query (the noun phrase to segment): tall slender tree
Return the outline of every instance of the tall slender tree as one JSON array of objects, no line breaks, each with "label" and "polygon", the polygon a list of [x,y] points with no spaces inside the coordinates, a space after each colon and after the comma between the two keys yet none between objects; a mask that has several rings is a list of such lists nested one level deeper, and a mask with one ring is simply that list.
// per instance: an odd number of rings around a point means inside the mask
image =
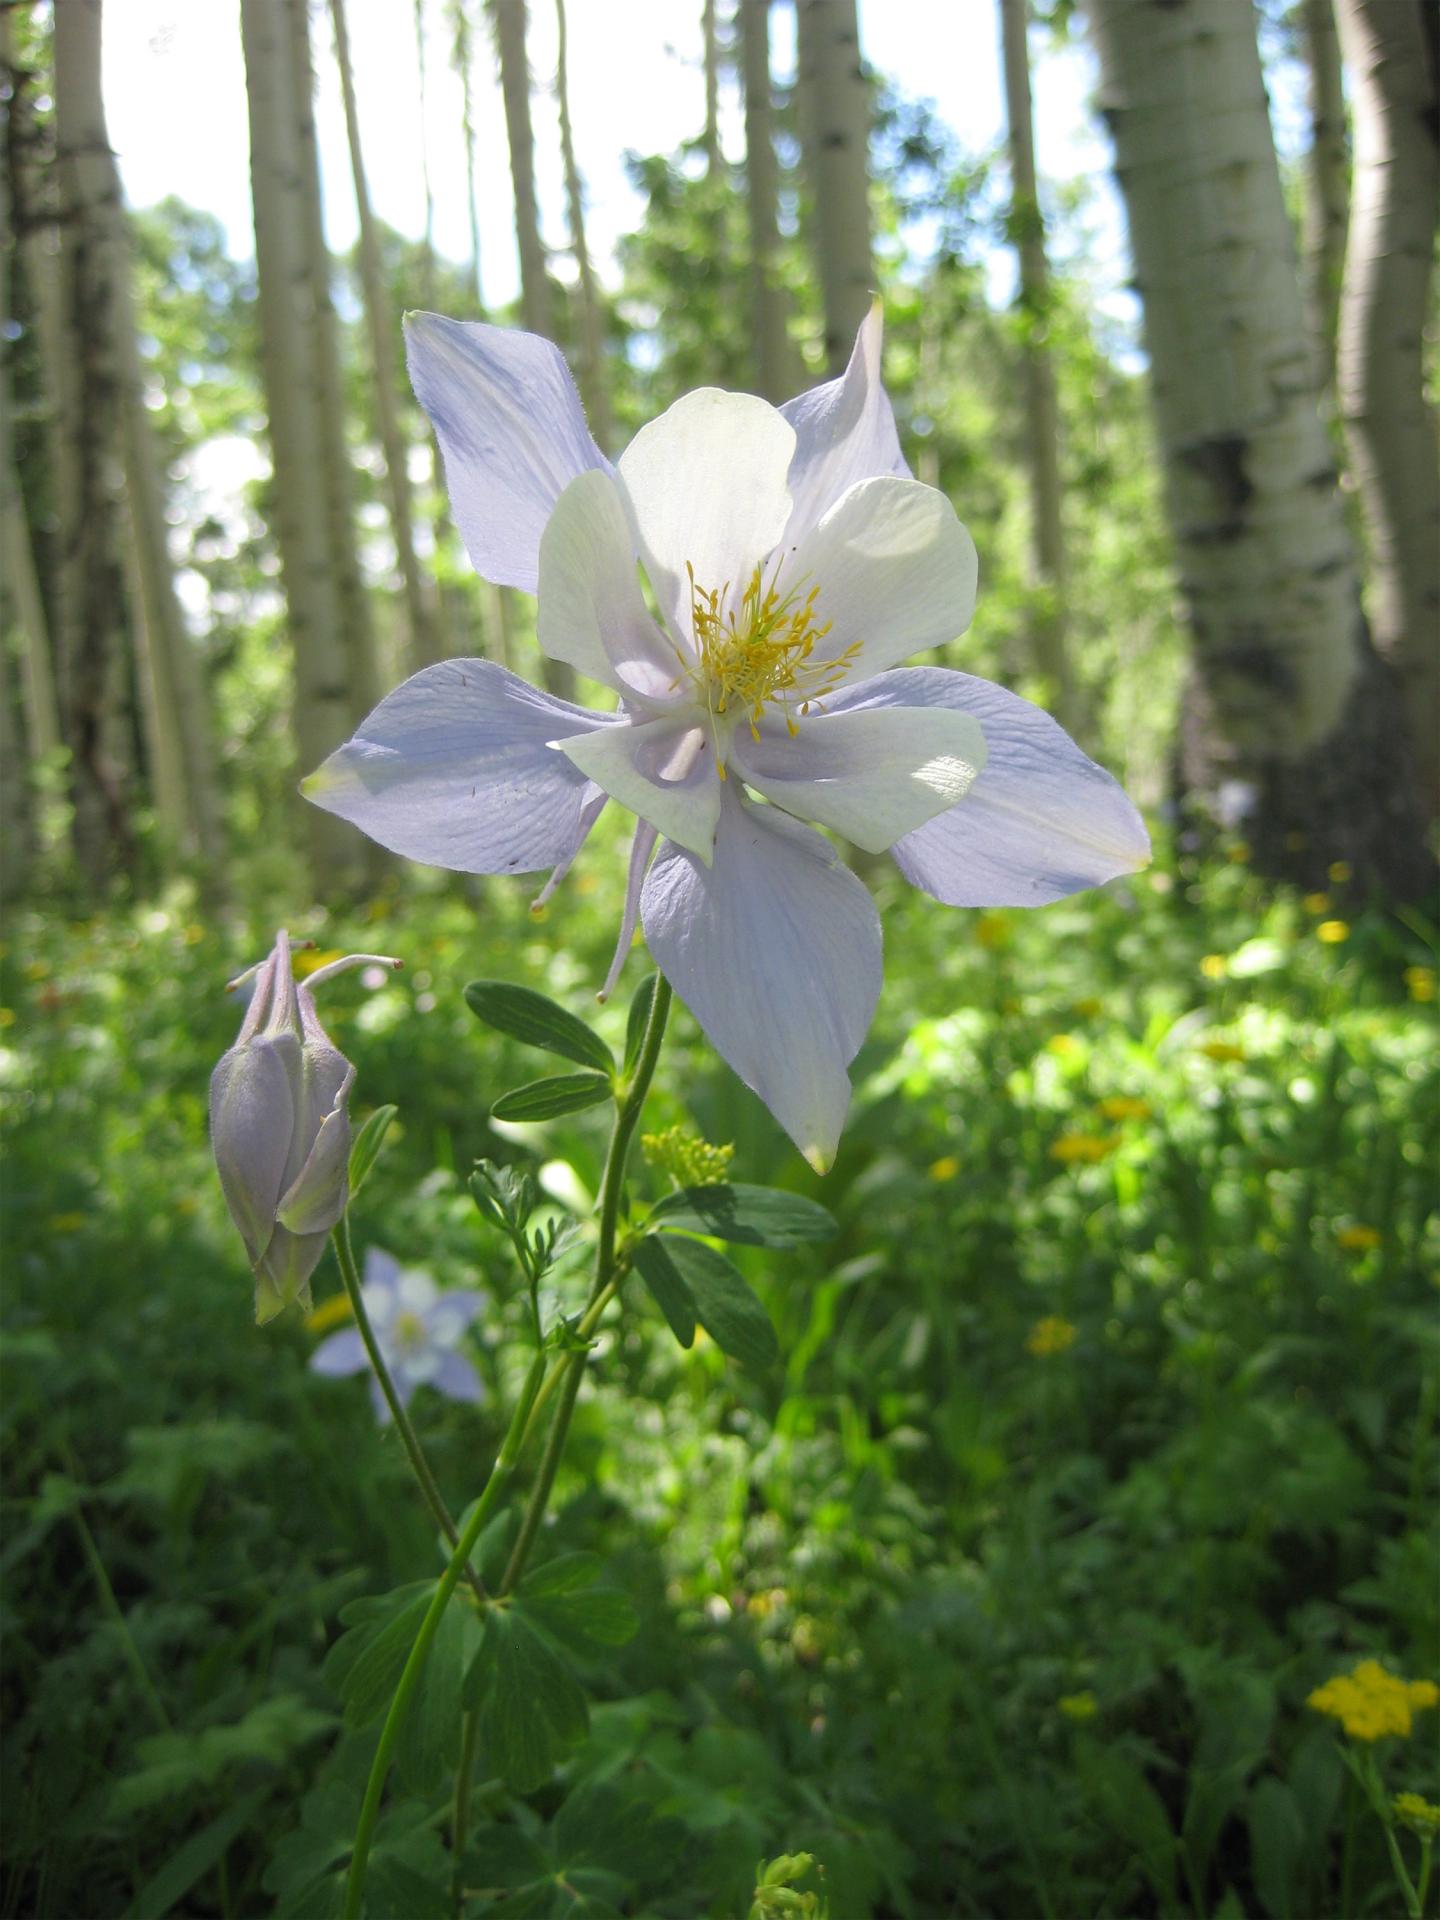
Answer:
[{"label": "tall slender tree", "polygon": [[603,296],[590,257],[585,228],[583,183],[576,156],[569,105],[568,78],[568,42],[565,0],[555,0],[558,32],[556,93],[570,240],[579,280],[580,359],[578,379],[592,434],[603,451],[611,445],[613,430],[604,348]]},{"label": "tall slender tree", "polygon": [[477,313],[483,316],[485,309],[482,279],[477,187],[472,33],[467,0],[449,0],[448,17],[451,33],[451,52],[452,64],[460,80],[462,105],[462,135],[465,154],[468,217],[471,242],[471,267]]},{"label": "tall slender tree", "polygon": [[56,612],[57,652],[71,761],[74,845],[81,868],[96,886],[133,858],[127,718],[130,679],[125,588],[120,562],[124,501],[120,446],[125,395],[114,322],[120,241],[113,206],[115,183],[101,93],[101,11],[97,0],[75,0],[57,9],[54,25],[55,103],[55,169],[57,181],[61,326],[57,387],[59,434],[54,485],[57,521]]},{"label": "tall slender tree", "polygon": [[1430,884],[1414,789],[1393,749],[1401,721],[1392,683],[1370,648],[1359,606],[1358,578],[1318,407],[1292,240],[1270,128],[1252,10],[1226,0],[1088,0],[1102,71],[1101,104],[1113,138],[1140,289],[1170,518],[1195,652],[1178,758],[1182,787],[1238,817],[1263,869],[1321,883],[1329,861],[1348,860],[1358,879],[1408,893]]},{"label": "tall slender tree", "polygon": [[1308,77],[1311,136],[1305,163],[1302,239],[1306,301],[1322,392],[1330,394],[1334,385],[1336,330],[1348,224],[1350,163],[1340,49],[1332,0],[1301,0],[1300,21]]},{"label": "tall slender tree", "polygon": [[[425,310],[433,310],[435,301],[434,194],[429,155],[427,97],[428,54],[425,0],[413,0],[413,20],[417,67],[417,103],[420,126],[419,154],[421,167],[424,207],[421,302]],[[476,257],[478,261],[478,233],[474,236]],[[468,124],[465,130],[468,151],[469,131]],[[473,155],[469,161],[473,174]],[[473,211],[474,201],[472,192],[471,205]]]},{"label": "tall slender tree", "polygon": [[1400,677],[1424,798],[1432,819],[1440,816],[1440,461],[1435,415],[1425,396],[1424,335],[1440,203],[1440,19],[1429,0],[1338,0],[1341,39],[1352,78],[1355,147],[1354,194],[1339,323],[1337,394],[1368,535],[1371,569],[1369,612],[1376,644]]},{"label": "tall slender tree", "polygon": [[1019,267],[1018,307],[1023,333],[1027,469],[1030,499],[1030,551],[1033,588],[1031,631],[1034,665],[1049,684],[1053,705],[1063,723],[1073,731],[1077,723],[1073,676],[1066,646],[1065,591],[1066,564],[1060,473],[1060,413],[1054,364],[1047,339],[1051,294],[1043,218],[1039,203],[1034,152],[1028,35],[1028,0],[1000,0],[1001,34],[1011,176],[1010,229]]},{"label": "tall slender tree", "polygon": [[778,405],[800,386],[797,358],[787,333],[788,302],[779,275],[778,189],[779,171],[774,143],[769,32],[769,0],[740,0],[738,18],[744,100],[746,155],[746,200],[750,234],[751,315],[759,393]]},{"label": "tall slender tree", "polygon": [[528,0],[488,0],[499,66],[510,159],[520,271],[522,320],[526,330],[553,338],[553,318],[545,248],[541,237],[534,167],[534,140],[530,102],[531,85],[527,51]]},{"label": "tall slender tree", "polygon": [[[242,0],[241,21],[246,74],[263,371],[273,472],[271,487],[294,665],[293,728],[302,771],[316,767],[350,732],[355,702],[325,476],[328,451],[318,401],[320,381],[313,282],[308,263],[310,237],[301,179],[302,163],[289,0]],[[303,817],[315,878],[348,878],[357,870],[354,836],[322,808],[304,808]]]},{"label": "tall slender tree", "polygon": [[872,297],[874,275],[868,181],[869,93],[862,63],[855,0],[796,0],[798,42],[801,139],[812,204],[812,246],[822,290],[826,361],[832,375],[842,372]]},{"label": "tall slender tree", "polygon": [[705,116],[702,140],[708,174],[713,178],[718,177],[724,165],[719,126],[719,98],[720,52],[716,0],[703,0],[702,13],[703,70],[705,103]]},{"label": "tall slender tree", "polygon": [[395,380],[395,339],[381,265],[379,241],[370,201],[363,156],[344,0],[330,1],[358,217],[360,263],[366,325],[370,348],[377,419],[385,465],[390,522],[403,586],[409,632],[408,663],[411,672],[438,659],[439,652],[428,583],[419,566],[414,543],[408,440],[403,430]]}]

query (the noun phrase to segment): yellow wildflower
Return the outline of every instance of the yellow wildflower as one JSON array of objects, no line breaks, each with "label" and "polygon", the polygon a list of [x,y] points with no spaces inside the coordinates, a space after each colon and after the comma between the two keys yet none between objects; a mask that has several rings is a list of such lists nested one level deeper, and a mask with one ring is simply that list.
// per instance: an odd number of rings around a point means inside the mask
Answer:
[{"label": "yellow wildflower", "polygon": [[1049,1151],[1050,1157],[1066,1165],[1079,1163],[1095,1164],[1107,1157],[1119,1143],[1116,1136],[1100,1136],[1079,1132],[1067,1132],[1052,1142]]},{"label": "yellow wildflower", "polygon": [[1418,1793],[1404,1792],[1393,1796],[1392,1807],[1397,1818],[1423,1839],[1433,1839],[1440,1836],[1440,1807],[1428,1802]]},{"label": "yellow wildflower", "polygon": [[979,945],[986,951],[997,951],[1008,945],[1013,936],[1013,931],[1008,917],[1002,912],[987,910],[980,913],[975,924],[975,937]]},{"label": "yellow wildflower", "polygon": [[14,1009],[7,1007],[0,1007],[0,1029],[7,1029],[16,1022],[16,1014]]},{"label": "yellow wildflower", "polygon": [[316,1333],[324,1333],[352,1316],[352,1307],[348,1294],[342,1291],[325,1299],[306,1316],[304,1323],[308,1331]]},{"label": "yellow wildflower", "polygon": [[1204,956],[1199,963],[1199,969],[1205,978],[1216,981],[1225,979],[1228,971],[1228,963],[1225,955],[1212,953]]},{"label": "yellow wildflower", "polygon": [[1303,896],[1302,905],[1307,912],[1318,917],[1326,913],[1330,905],[1330,896],[1324,892],[1312,892]]},{"label": "yellow wildflower", "polygon": [[1337,886],[1346,884],[1352,876],[1352,869],[1349,863],[1342,860],[1331,863],[1328,870],[1328,876],[1331,882]]},{"label": "yellow wildflower", "polygon": [[1332,919],[1321,922],[1316,929],[1317,938],[1323,943],[1332,945],[1342,943],[1350,937],[1350,926],[1342,920]]},{"label": "yellow wildflower", "polygon": [[1345,1251],[1360,1252],[1372,1250],[1382,1244],[1383,1234],[1378,1228],[1365,1224],[1355,1224],[1339,1229],[1336,1234],[1337,1244]]},{"label": "yellow wildflower", "polygon": [[306,977],[323,966],[327,966],[345,956],[340,949],[322,950],[302,948],[297,944],[292,947],[292,972],[297,979]]},{"label": "yellow wildflower", "polygon": [[1051,1315],[1043,1318],[1035,1324],[1026,1340],[1026,1348],[1033,1356],[1048,1357],[1065,1352],[1073,1345],[1077,1335],[1077,1330],[1074,1324],[1059,1316]]},{"label": "yellow wildflower", "polygon": [[1251,849],[1248,843],[1238,840],[1227,849],[1227,857],[1232,864],[1247,864],[1251,858]]},{"label": "yellow wildflower", "polygon": [[1098,1712],[1098,1705],[1093,1691],[1087,1689],[1059,1697],[1057,1703],[1058,1709],[1063,1716],[1077,1723],[1085,1723],[1095,1718]]},{"label": "yellow wildflower", "polygon": [[1436,998],[1437,974],[1435,969],[1427,966],[1415,965],[1405,968],[1403,976],[1409,996],[1417,1002],[1428,1003]]},{"label": "yellow wildflower", "polygon": [[1072,1010],[1077,1017],[1084,1018],[1092,1018],[1100,1014],[1103,1010],[1103,1002],[1094,996],[1082,998],[1074,1002]]},{"label": "yellow wildflower", "polygon": [[1411,1733],[1414,1712],[1440,1703],[1440,1690],[1431,1681],[1407,1681],[1389,1672],[1377,1660],[1368,1659],[1359,1663],[1349,1674],[1335,1676],[1308,1696],[1307,1705],[1339,1721],[1351,1737],[1371,1743],[1387,1736],[1406,1737]]},{"label": "yellow wildflower", "polygon": [[1235,1043],[1221,1039],[1212,1039],[1201,1043],[1199,1051],[1213,1061],[1234,1063],[1242,1062],[1247,1058],[1244,1049]]},{"label": "yellow wildflower", "polygon": [[1151,1104],[1145,1099],[1133,1096],[1113,1095],[1102,1099],[1098,1104],[1098,1110],[1104,1118],[1112,1122],[1119,1122],[1127,1120],[1141,1120],[1149,1117],[1152,1112]]},{"label": "yellow wildflower", "polygon": [[961,1169],[958,1157],[953,1155],[946,1155],[931,1163],[928,1169],[928,1177],[938,1183],[953,1179]]},{"label": "yellow wildflower", "polygon": [[1046,1044],[1049,1051],[1061,1058],[1071,1058],[1082,1050],[1082,1044],[1077,1037],[1069,1033],[1060,1033],[1053,1036]]}]

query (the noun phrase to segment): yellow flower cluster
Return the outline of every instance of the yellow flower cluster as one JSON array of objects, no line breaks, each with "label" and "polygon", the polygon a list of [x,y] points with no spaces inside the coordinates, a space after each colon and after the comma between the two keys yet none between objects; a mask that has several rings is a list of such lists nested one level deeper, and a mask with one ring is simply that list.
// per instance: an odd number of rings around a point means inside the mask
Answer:
[{"label": "yellow flower cluster", "polygon": [[1427,966],[1413,965],[1405,969],[1403,976],[1409,996],[1418,1003],[1430,1003],[1436,998],[1437,982],[1436,969]]},{"label": "yellow flower cluster", "polygon": [[1317,938],[1324,944],[1335,945],[1345,942],[1350,937],[1350,927],[1345,921],[1337,919],[1328,919],[1320,923],[1316,929]]},{"label": "yellow flower cluster", "polygon": [[1071,1347],[1076,1339],[1077,1331],[1074,1325],[1063,1317],[1051,1315],[1043,1318],[1033,1327],[1026,1341],[1027,1351],[1038,1357],[1047,1357],[1063,1353]]},{"label": "yellow flower cluster", "polygon": [[1098,1104],[1098,1110],[1104,1118],[1112,1122],[1120,1122],[1128,1120],[1141,1120],[1149,1117],[1152,1111],[1150,1103],[1140,1096],[1114,1095],[1103,1098]]},{"label": "yellow flower cluster", "polygon": [[1374,1659],[1361,1661],[1349,1674],[1337,1675],[1309,1695],[1307,1705],[1339,1721],[1352,1738],[1372,1742],[1388,1736],[1406,1737],[1412,1732],[1413,1712],[1440,1704],[1440,1689],[1432,1681],[1407,1681],[1391,1673]]},{"label": "yellow flower cluster", "polygon": [[662,1132],[642,1135],[642,1148],[647,1161],[669,1176],[681,1187],[711,1185],[724,1181],[734,1153],[733,1145],[714,1146],[680,1126],[674,1126]]},{"label": "yellow flower cluster", "polygon": [[1199,1051],[1213,1061],[1225,1063],[1237,1063],[1246,1061],[1246,1054],[1244,1048],[1234,1042],[1217,1038],[1202,1042],[1199,1047]]},{"label": "yellow flower cluster", "polygon": [[1078,1725],[1094,1719],[1098,1712],[1098,1704],[1093,1691],[1087,1689],[1058,1698],[1057,1704],[1060,1714]]},{"label": "yellow flower cluster", "polygon": [[1336,1234],[1337,1243],[1344,1251],[1359,1252],[1370,1251],[1381,1245],[1383,1238],[1382,1231],[1373,1226],[1357,1223],[1340,1228]]}]

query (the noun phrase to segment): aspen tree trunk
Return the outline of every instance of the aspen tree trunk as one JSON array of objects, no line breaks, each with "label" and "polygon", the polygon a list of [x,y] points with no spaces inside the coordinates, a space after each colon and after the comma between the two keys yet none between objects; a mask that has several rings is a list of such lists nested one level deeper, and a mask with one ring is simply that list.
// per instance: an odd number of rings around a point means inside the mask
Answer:
[{"label": "aspen tree trunk", "polygon": [[391,525],[404,591],[408,623],[407,673],[439,659],[434,616],[427,587],[415,554],[407,440],[403,432],[395,384],[395,341],[383,280],[379,246],[364,167],[343,0],[330,0],[359,223],[359,247],[366,320],[374,372],[376,410],[386,471]]},{"label": "aspen tree trunk", "polygon": [[835,376],[844,371],[858,327],[869,309],[874,281],[868,189],[869,95],[861,61],[855,0],[796,0],[801,114],[801,138],[813,205],[812,241],[823,297],[827,369]]},{"label": "aspen tree trunk", "polygon": [[580,364],[578,380],[592,436],[603,451],[608,451],[614,439],[604,355],[602,298],[589,253],[584,224],[584,192],[575,152],[568,97],[566,0],[556,0],[558,39],[556,91],[570,239],[579,277],[580,335]]},{"label": "aspen tree trunk", "polygon": [[113,202],[116,186],[101,101],[101,16],[98,0],[72,0],[57,9],[54,27],[56,176],[59,194],[61,319],[64,331],[59,360],[60,445],[55,484],[57,519],[57,640],[67,735],[72,749],[73,841],[80,868],[96,887],[133,860],[125,718],[127,683],[124,581],[119,562],[123,483],[119,454],[124,398],[113,323],[119,257]]},{"label": "aspen tree trunk", "polygon": [[1348,224],[1350,167],[1340,50],[1332,0],[1301,0],[1301,23],[1309,80],[1311,142],[1305,165],[1302,231],[1306,302],[1322,393],[1331,393],[1334,387],[1336,330]]},{"label": "aspen tree trunk", "polygon": [[1428,0],[1338,0],[1341,40],[1352,78],[1355,143],[1353,203],[1339,325],[1336,390],[1370,546],[1370,619],[1376,645],[1399,677],[1425,804],[1431,818],[1440,817],[1440,457],[1435,416],[1425,397],[1422,347],[1440,201],[1440,99],[1437,88],[1440,19]]},{"label": "aspen tree trunk", "polygon": [[719,47],[715,0],[704,0],[702,15],[703,61],[705,97],[705,115],[703,141],[707,172],[712,179],[719,176],[723,166],[719,129]]},{"label": "aspen tree trunk", "polygon": [[545,252],[540,233],[534,173],[534,143],[530,109],[530,79],[526,47],[528,16],[527,0],[489,0],[499,64],[513,187],[521,283],[522,322],[526,330],[553,338],[553,320]]},{"label": "aspen tree trunk", "polygon": [[1050,687],[1052,705],[1062,722],[1073,731],[1077,723],[1075,692],[1066,646],[1066,560],[1062,520],[1059,451],[1060,418],[1054,364],[1045,339],[1051,302],[1043,220],[1039,206],[1034,155],[1028,43],[1028,0],[999,0],[1011,178],[1010,228],[1019,263],[1019,305],[1025,330],[1023,348],[1032,584],[1031,638],[1035,666]]},{"label": "aspen tree trunk", "polygon": [[768,26],[770,0],[740,0],[738,13],[743,77],[746,151],[746,194],[751,243],[751,307],[759,394],[777,405],[795,393],[802,383],[787,327],[788,302],[779,278],[779,241],[777,214],[779,173],[773,138],[772,89]]},{"label": "aspen tree trunk", "polygon": [[1260,869],[1320,885],[1331,860],[1349,861],[1359,883],[1415,894],[1431,883],[1412,782],[1394,752],[1400,721],[1393,685],[1369,646],[1359,606],[1357,573],[1319,415],[1292,242],[1269,125],[1252,9],[1229,0],[1088,0],[1102,71],[1101,104],[1113,138],[1139,284],[1170,518],[1195,652],[1177,759],[1181,789],[1242,826]]},{"label": "aspen tree trunk", "polygon": [[[530,107],[530,79],[526,47],[528,16],[526,0],[488,0],[500,72],[511,168],[521,283],[521,320],[526,330],[554,338],[554,324],[545,250],[540,233],[534,174],[534,146]],[[572,667],[542,655],[539,671],[546,689],[559,698],[573,699],[576,686]],[[511,652],[509,590],[500,589],[500,646],[506,657]]]},{"label": "aspen tree trunk", "polygon": [[[414,0],[413,15],[417,65],[419,118],[421,131],[420,156],[424,203],[424,225],[422,247],[422,276],[421,299],[425,310],[434,310],[435,302],[434,198],[428,149],[427,81],[427,62],[425,0]],[[469,131],[468,117],[465,131],[468,145]],[[476,250],[478,256],[478,235]]]},{"label": "aspen tree trunk", "polygon": [[[242,0],[241,21],[246,73],[263,369],[273,470],[272,495],[294,664],[293,725],[301,773],[315,768],[351,732],[352,690],[324,485],[326,451],[317,402],[319,376],[314,337],[313,290],[307,262],[308,230],[301,194],[299,130],[293,99],[288,0]],[[301,813],[315,880],[353,876],[358,866],[357,837],[323,809],[308,807]]]},{"label": "aspen tree trunk", "polygon": [[462,94],[462,134],[465,151],[468,213],[471,244],[471,266],[477,312],[483,317],[485,310],[481,273],[481,257],[476,179],[474,109],[471,30],[466,8],[467,0],[450,0],[449,14],[452,37],[452,62],[460,78]]},{"label": "aspen tree trunk", "polygon": [[299,159],[298,184],[304,220],[304,261],[310,281],[310,313],[317,381],[316,396],[325,459],[317,478],[324,489],[332,560],[341,604],[342,636],[349,659],[352,721],[359,722],[377,702],[382,691],[373,628],[358,557],[355,529],[355,486],[345,427],[345,403],[337,322],[332,299],[332,264],[324,230],[322,192],[313,105],[314,75],[309,29],[308,0],[288,0],[292,110],[295,116]]}]

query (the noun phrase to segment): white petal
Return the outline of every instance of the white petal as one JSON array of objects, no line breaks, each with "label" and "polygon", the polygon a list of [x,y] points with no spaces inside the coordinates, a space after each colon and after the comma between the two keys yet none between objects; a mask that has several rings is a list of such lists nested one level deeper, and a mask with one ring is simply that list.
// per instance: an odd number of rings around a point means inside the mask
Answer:
[{"label": "white petal", "polygon": [[976,677],[933,667],[891,672],[826,700],[827,708],[929,704],[972,713],[982,727],[988,751],[986,766],[965,800],[899,841],[891,850],[904,877],[947,904],[961,906],[1039,906],[1145,866],[1151,856],[1148,835],[1136,809],[1111,775],[1090,760],[1047,713],[1003,688]]},{"label": "white petal", "polygon": [[691,636],[689,564],[699,587],[718,592],[728,585],[737,590],[780,539],[791,510],[786,477],[795,446],[795,432],[776,409],[757,397],[702,388],[684,396],[638,433],[618,462],[643,560],[662,611],[677,635]]},{"label": "white petal", "polygon": [[786,545],[796,545],[851,485],[860,480],[885,475],[908,476],[909,470],[900,449],[891,406],[880,382],[883,323],[881,303],[876,299],[859,330],[845,374],[785,403],[780,410],[796,431],[796,448],[788,478],[794,506],[783,540]]},{"label": "white petal", "polygon": [[786,562],[784,581],[818,585],[817,614],[831,629],[814,649],[814,660],[837,659],[855,646],[849,677],[854,682],[959,635],[969,623],[975,604],[978,564],[973,541],[944,495],[913,480],[881,477],[854,484]]},{"label": "white petal", "polygon": [[711,742],[697,725],[693,715],[673,719],[668,717],[571,738],[561,742],[562,751],[574,765],[625,807],[704,860],[710,861],[720,804],[720,785]]},{"label": "white petal", "polygon": [[586,781],[550,742],[619,725],[619,720],[555,700],[490,662],[458,658],[421,670],[379,703],[350,740],[301,784],[305,798],[355,824],[384,847],[415,860],[463,872],[512,873],[551,867],[571,853],[580,831]]},{"label": "white petal", "polygon": [[518,330],[452,320],[431,313],[412,313],[406,317],[407,355],[412,384],[439,437],[454,517],[476,570],[488,580],[534,592],[541,535],[554,504],[570,481],[587,469],[609,467],[587,430],[579,398],[561,352],[549,341]]},{"label": "white petal", "polygon": [[832,1159],[849,1101],[848,1067],[870,1024],[882,979],[879,917],[865,888],[841,863],[828,841],[779,812],[741,799],[732,782],[726,786],[710,869],[676,846],[664,846],[647,876],[642,898],[643,925],[652,956],[721,1055],[763,1101],[812,1165],[822,1172]]},{"label": "white petal", "polygon": [[670,705],[677,696],[677,682],[683,681],[683,666],[648,610],[640,588],[631,529],[619,489],[607,473],[594,471],[579,476],[563,492],[547,525],[540,546],[537,634],[542,649],[552,658],[568,662],[587,677],[615,688],[620,694]]},{"label": "white petal", "polygon": [[767,729],[758,743],[738,731],[731,759],[749,784],[790,813],[830,826],[866,851],[878,853],[956,803],[969,791],[986,760],[986,746],[979,723],[969,714],[946,709],[915,707],[815,713],[800,719],[793,739],[782,729]]}]

